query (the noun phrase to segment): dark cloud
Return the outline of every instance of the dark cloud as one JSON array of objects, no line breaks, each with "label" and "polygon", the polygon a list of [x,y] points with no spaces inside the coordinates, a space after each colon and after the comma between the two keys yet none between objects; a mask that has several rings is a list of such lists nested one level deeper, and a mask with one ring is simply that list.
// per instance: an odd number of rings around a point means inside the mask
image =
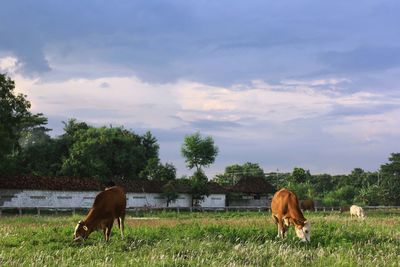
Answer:
[{"label": "dark cloud", "polygon": [[[348,69],[377,70],[397,65],[397,51],[384,51],[391,45],[398,43],[400,37],[397,33],[398,18],[393,10],[399,10],[400,4],[392,1],[354,1],[350,3],[303,1],[278,2],[252,1],[213,1],[209,2],[184,0],[171,2],[161,1],[76,1],[16,1],[3,2],[0,12],[0,34],[2,38],[0,50],[10,51],[17,56],[24,65],[24,73],[50,72],[49,59],[58,66],[79,63],[97,66],[102,65],[114,66],[119,71],[107,70],[113,75],[132,72],[148,82],[168,82],[180,79],[187,79],[214,84],[229,84],[246,82],[253,79],[275,80],[296,77],[320,70],[318,56],[331,70]],[[106,76],[107,72],[86,67],[62,74],[51,71],[55,78]],[[349,47],[361,47],[377,47],[371,51],[367,48],[351,52],[328,52],[333,47],[345,51]],[[372,60],[366,63],[363,58],[369,52]],[[389,15],[384,14],[386,9],[391,11]],[[346,62],[347,55],[353,59]]]}]

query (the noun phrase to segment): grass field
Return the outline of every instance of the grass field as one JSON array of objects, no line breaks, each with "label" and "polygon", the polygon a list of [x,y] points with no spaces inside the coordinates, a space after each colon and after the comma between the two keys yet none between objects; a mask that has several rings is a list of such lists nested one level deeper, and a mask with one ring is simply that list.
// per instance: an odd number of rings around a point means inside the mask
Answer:
[{"label": "grass field", "polygon": [[116,227],[114,227],[110,242],[106,244],[100,232],[93,233],[84,244],[76,244],[72,242],[74,226],[83,216],[6,216],[0,217],[0,266],[175,266],[328,266],[400,266],[400,213],[393,212],[378,212],[368,213],[365,221],[350,219],[348,214],[328,213],[306,213],[305,216],[312,222],[311,242],[307,244],[299,242],[294,235],[294,229],[290,229],[288,237],[284,240],[276,239],[277,231],[269,213],[248,212],[194,213],[179,213],[172,212],[145,214],[142,218],[127,217],[126,238],[122,240]]}]

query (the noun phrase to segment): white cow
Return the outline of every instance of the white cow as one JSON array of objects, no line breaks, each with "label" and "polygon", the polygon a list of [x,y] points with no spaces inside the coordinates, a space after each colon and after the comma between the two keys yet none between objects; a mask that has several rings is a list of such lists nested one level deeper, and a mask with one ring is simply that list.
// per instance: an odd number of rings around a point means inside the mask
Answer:
[{"label": "white cow", "polygon": [[350,211],[351,219],[353,215],[359,218],[360,218],[364,219],[365,217],[364,212],[362,207],[356,205],[352,205],[350,208]]}]

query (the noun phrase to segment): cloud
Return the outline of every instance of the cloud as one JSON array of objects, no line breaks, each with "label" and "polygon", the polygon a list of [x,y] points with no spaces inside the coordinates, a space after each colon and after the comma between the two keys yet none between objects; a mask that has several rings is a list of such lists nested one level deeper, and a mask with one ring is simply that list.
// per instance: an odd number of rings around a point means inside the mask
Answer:
[{"label": "cloud", "polygon": [[322,53],[319,57],[322,63],[326,64],[327,68],[331,71],[348,73],[351,72],[376,71],[385,70],[398,67],[400,66],[400,47],[367,47],[363,46],[349,51],[339,52],[328,52]]},{"label": "cloud", "polygon": [[[134,2],[125,0],[112,3],[105,1],[71,1],[65,2],[43,1],[39,3],[12,1],[5,3],[0,12],[2,18],[0,51],[7,51],[18,57],[25,75],[47,75],[47,79],[96,78],[108,76],[96,66],[107,66],[110,76],[120,76],[133,75],[148,82],[166,83],[186,80],[215,85],[231,86],[236,83],[246,83],[255,79],[280,81],[320,72],[320,77],[327,74],[320,71],[327,67],[336,73],[351,69],[361,71],[380,70],[397,65],[397,49],[394,45],[399,41],[397,30],[398,18],[393,15],[400,5],[390,1],[376,2],[353,1],[349,3],[316,3],[312,1],[290,1],[280,3],[229,1],[229,12],[224,2],[173,1]],[[365,63],[364,55],[373,60]],[[60,68],[68,71],[60,72]]]},{"label": "cloud", "polygon": [[4,57],[0,58],[0,71],[3,72],[15,73],[18,68],[18,62],[17,58],[9,56]]}]

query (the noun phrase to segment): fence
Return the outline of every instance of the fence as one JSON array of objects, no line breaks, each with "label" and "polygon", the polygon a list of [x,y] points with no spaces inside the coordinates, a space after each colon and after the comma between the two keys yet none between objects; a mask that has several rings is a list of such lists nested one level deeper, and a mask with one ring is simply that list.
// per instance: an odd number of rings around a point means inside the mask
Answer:
[{"label": "fence", "polygon": [[[140,212],[148,212],[150,213],[160,211],[174,211],[178,213],[183,212],[212,212],[247,211],[266,212],[270,212],[270,207],[257,207],[253,206],[249,207],[243,206],[227,206],[225,207],[127,207],[127,212],[135,213]],[[60,212],[69,212],[75,215],[77,211],[88,211],[90,208],[78,207],[73,208],[69,207],[62,208],[58,207],[17,207],[19,208],[11,207],[0,207],[0,216],[3,215],[3,211],[15,211],[14,213],[21,215],[28,210],[32,215],[32,211],[40,216],[42,211],[49,211],[57,215]],[[377,210],[381,209],[385,210],[392,209],[400,209],[400,206],[363,206],[364,210]],[[327,212],[340,211],[342,207],[316,207],[314,212]]]}]

